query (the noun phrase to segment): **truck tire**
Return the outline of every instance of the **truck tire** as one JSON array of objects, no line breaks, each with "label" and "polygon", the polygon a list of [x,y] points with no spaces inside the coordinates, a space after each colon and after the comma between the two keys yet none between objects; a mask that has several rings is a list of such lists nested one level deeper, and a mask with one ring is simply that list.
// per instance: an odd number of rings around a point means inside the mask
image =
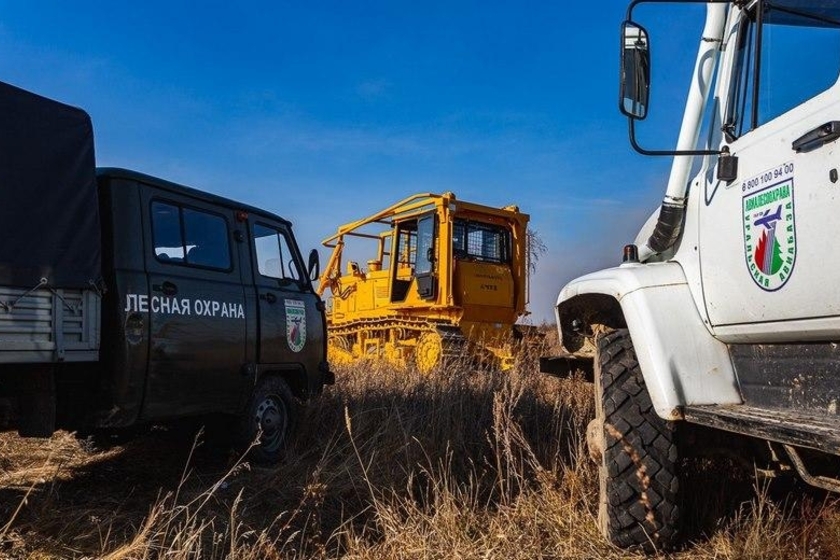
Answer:
[{"label": "truck tire", "polygon": [[[298,406],[287,383],[281,377],[274,375],[264,375],[259,379],[241,420],[239,443],[244,448],[251,446],[249,456],[254,462],[264,464],[273,464],[279,461],[282,456],[297,420]],[[259,433],[259,441],[255,442]]]},{"label": "truck tire", "polygon": [[599,462],[599,526],[605,537],[615,545],[625,548],[640,547],[648,552],[672,548],[676,544],[680,513],[678,505],[679,480],[677,470],[678,453],[674,423],[662,419],[655,412],[640,369],[628,330],[620,329],[598,338],[595,377],[596,419],[588,431],[591,456]]}]

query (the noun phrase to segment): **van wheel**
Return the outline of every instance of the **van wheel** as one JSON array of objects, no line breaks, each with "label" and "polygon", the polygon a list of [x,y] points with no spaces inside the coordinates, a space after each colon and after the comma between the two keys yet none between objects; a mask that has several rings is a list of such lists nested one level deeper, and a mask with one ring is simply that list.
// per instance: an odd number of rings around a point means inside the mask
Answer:
[{"label": "van wheel", "polygon": [[598,520],[601,531],[608,540],[621,548],[640,547],[649,552],[671,548],[676,544],[679,520],[677,463],[678,455],[674,422],[665,421],[656,414],[644,381],[627,329],[621,329],[598,338],[595,376],[596,390],[596,418],[587,431],[590,453],[599,465],[599,505]]},{"label": "van wheel", "polygon": [[[296,422],[297,404],[286,382],[281,377],[268,375],[260,378],[248,404],[241,422],[239,443],[244,447],[252,446],[249,455],[255,463],[272,464],[278,462],[282,455],[290,435]],[[255,442],[259,433],[259,441]]]}]

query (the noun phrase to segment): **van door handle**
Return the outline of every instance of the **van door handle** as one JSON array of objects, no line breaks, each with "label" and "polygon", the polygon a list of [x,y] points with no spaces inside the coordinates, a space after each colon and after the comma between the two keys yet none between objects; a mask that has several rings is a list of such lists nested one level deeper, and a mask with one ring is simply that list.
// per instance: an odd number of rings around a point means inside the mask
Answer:
[{"label": "van door handle", "polygon": [[173,296],[177,294],[178,290],[177,286],[173,282],[166,281],[161,284],[156,284],[152,286],[153,291],[162,293],[167,296]]},{"label": "van door handle", "polygon": [[830,121],[806,133],[792,142],[792,149],[798,153],[811,151],[819,147],[840,137],[840,121]]},{"label": "van door handle", "polygon": [[276,302],[277,298],[273,293],[269,292],[262,294],[259,297],[267,302],[267,303],[272,304]]}]

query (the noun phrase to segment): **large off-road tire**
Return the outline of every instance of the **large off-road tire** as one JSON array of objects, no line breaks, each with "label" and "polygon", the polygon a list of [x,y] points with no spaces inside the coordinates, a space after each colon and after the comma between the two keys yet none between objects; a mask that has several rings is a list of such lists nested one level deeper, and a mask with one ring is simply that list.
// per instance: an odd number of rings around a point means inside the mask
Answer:
[{"label": "large off-road tire", "polygon": [[596,419],[589,429],[590,453],[599,465],[599,525],[605,537],[615,545],[626,548],[640,547],[647,551],[668,549],[676,545],[680,514],[678,504],[679,480],[677,470],[678,451],[676,443],[675,424],[659,417],[653,408],[627,329],[621,329],[598,338],[595,369],[596,393]]},{"label": "large off-road tire", "polygon": [[[281,377],[274,375],[266,375],[259,379],[240,422],[238,441],[239,445],[246,448],[251,445],[249,456],[255,463],[273,464],[279,461],[285,451],[287,443],[297,421],[299,406],[287,384]],[[259,433],[259,441],[255,442]]]}]

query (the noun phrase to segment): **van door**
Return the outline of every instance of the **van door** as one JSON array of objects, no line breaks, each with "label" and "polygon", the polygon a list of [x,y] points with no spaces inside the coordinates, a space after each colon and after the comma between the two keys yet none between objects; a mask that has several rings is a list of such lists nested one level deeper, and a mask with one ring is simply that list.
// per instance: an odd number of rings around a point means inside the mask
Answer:
[{"label": "van door", "polygon": [[259,303],[259,341],[258,360],[261,366],[269,368],[273,365],[284,366],[300,364],[310,376],[318,371],[319,362],[322,358],[325,333],[322,312],[317,305],[320,300],[314,292],[308,280],[303,273],[304,269],[300,255],[288,225],[273,222],[253,215],[250,219],[252,247],[254,258],[253,270]]},{"label": "van door", "polygon": [[200,200],[148,188],[143,194],[146,229],[146,262],[149,288],[148,297],[137,305],[148,313],[150,328],[150,357],[143,417],[149,419],[215,411],[236,412],[244,380],[242,369],[246,359],[246,326],[244,290],[238,265],[240,247],[230,235],[234,218],[232,211]]}]

